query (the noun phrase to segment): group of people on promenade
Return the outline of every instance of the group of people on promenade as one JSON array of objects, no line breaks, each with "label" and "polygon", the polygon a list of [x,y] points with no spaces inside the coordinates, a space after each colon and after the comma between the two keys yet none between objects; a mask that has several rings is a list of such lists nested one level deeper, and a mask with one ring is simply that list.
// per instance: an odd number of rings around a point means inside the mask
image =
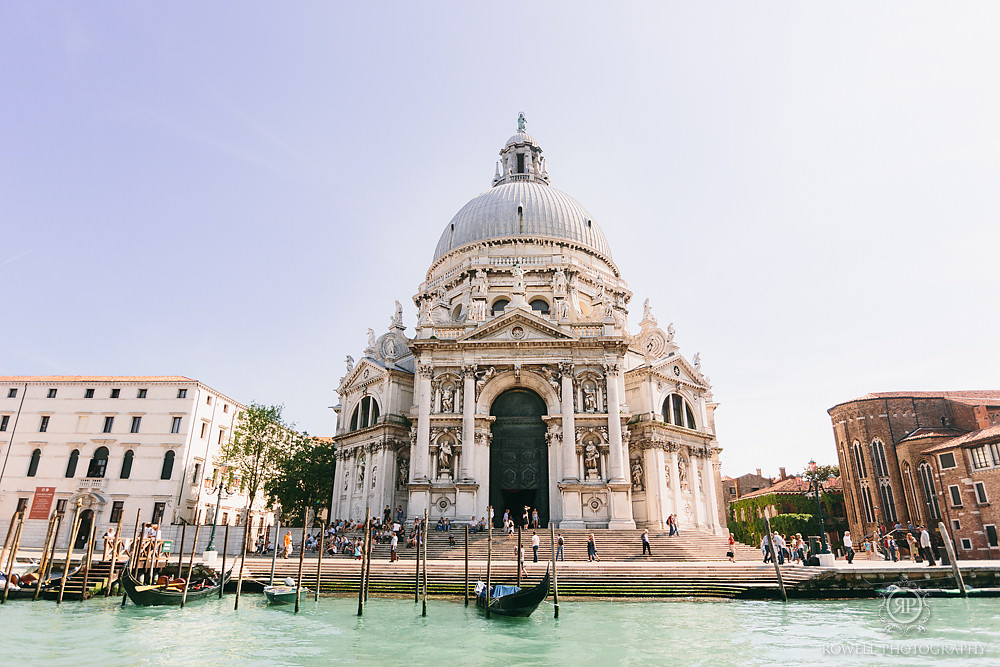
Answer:
[{"label": "group of people on promenade", "polygon": [[[905,541],[905,548],[911,562],[925,562],[931,566],[935,565],[934,541],[930,532],[926,526],[909,524],[905,528],[898,522],[889,530],[878,529],[873,533],[863,538],[859,547],[867,560],[881,560],[897,562],[904,559],[901,543]],[[846,561],[851,564],[855,556],[854,544],[850,532],[846,531],[843,539]]]}]

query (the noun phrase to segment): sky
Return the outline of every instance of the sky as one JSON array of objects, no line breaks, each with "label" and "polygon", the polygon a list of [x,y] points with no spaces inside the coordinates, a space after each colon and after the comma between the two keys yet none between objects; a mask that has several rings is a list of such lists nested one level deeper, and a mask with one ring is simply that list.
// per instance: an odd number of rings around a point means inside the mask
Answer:
[{"label": "sky", "polygon": [[645,297],[662,326],[673,321],[682,355],[701,353],[703,370],[712,380],[724,474],[802,470],[809,460],[837,462],[827,408],[876,391],[998,389],[1000,310],[996,306],[1000,157],[1000,4],[988,2],[668,2],[422,3],[238,2],[41,2],[0,4],[0,277],[3,282],[0,375],[187,375],[243,402],[283,403],[287,419],[313,434],[331,434],[345,355],[361,356],[369,326],[383,333],[398,298],[413,336],[413,296],[430,263],[438,236],[461,206],[489,186],[498,152],[522,113],[543,150],[552,184],[580,201],[602,227],[633,297],[630,320],[635,331]]}]

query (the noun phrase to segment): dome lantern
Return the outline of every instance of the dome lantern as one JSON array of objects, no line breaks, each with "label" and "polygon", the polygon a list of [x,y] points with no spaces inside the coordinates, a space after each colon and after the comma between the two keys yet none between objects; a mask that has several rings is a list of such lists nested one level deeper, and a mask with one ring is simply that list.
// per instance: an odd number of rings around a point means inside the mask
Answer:
[{"label": "dome lantern", "polygon": [[526,121],[523,112],[518,115],[518,132],[510,137],[501,151],[496,173],[492,182],[493,186],[519,181],[527,181],[548,184],[549,180],[541,148],[534,139],[525,130]]}]

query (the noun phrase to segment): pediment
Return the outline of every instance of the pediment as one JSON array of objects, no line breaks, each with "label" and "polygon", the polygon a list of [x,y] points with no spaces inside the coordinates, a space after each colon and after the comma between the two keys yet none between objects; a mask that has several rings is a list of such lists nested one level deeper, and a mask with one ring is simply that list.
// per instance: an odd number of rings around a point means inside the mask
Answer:
[{"label": "pediment", "polygon": [[354,387],[369,383],[383,376],[386,372],[386,368],[367,358],[362,358],[349,373],[343,377],[338,388],[338,393],[343,394],[350,391]]},{"label": "pediment", "polygon": [[652,366],[653,372],[661,376],[668,381],[677,381],[688,384],[699,386],[707,386],[704,378],[700,372],[689,362],[681,355],[675,353],[670,356],[656,361]]},{"label": "pediment", "polygon": [[567,333],[561,328],[525,309],[516,309],[503,315],[463,336],[459,341],[507,341],[516,342],[550,340],[573,340],[577,338]]}]

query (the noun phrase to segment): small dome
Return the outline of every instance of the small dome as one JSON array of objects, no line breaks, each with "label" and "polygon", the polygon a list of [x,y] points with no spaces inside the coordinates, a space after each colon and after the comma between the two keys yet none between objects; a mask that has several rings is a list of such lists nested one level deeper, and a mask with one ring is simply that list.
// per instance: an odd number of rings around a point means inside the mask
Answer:
[{"label": "small dome", "polygon": [[532,136],[523,131],[519,131],[510,137],[504,146],[511,146],[511,145],[528,143],[537,146],[538,144]]},{"label": "small dome", "polygon": [[440,238],[435,251],[434,261],[455,248],[481,241],[511,237],[525,237],[548,238],[573,241],[611,258],[610,248],[604,234],[583,206],[567,194],[546,184],[532,181],[514,181],[494,186],[468,202],[453,218]]}]

